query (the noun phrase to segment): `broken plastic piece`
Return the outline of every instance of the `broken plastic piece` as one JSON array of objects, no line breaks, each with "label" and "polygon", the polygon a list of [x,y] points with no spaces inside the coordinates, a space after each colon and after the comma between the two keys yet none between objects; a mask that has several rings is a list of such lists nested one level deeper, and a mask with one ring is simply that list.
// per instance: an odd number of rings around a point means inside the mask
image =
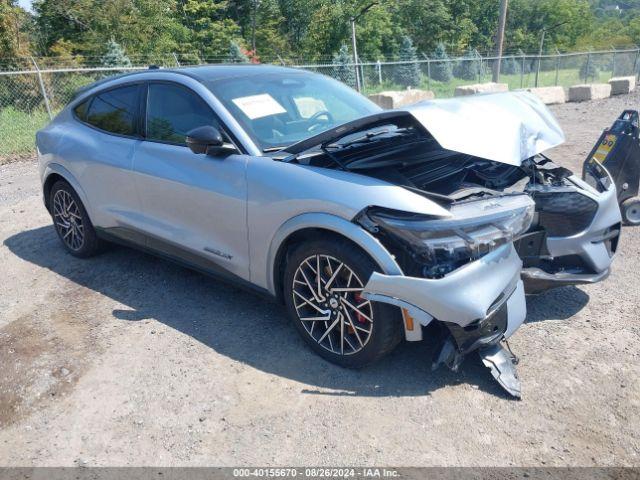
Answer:
[{"label": "broken plastic piece", "polygon": [[497,381],[508,393],[517,398],[521,398],[521,384],[515,366],[513,356],[499,344],[487,347],[478,351],[484,365],[490,369],[493,376]]},{"label": "broken plastic piece", "polygon": [[460,365],[464,359],[464,355],[459,352],[455,345],[453,339],[449,336],[442,344],[440,349],[437,352],[432,363],[432,371],[437,370],[441,365],[445,365],[454,372],[457,372]]}]

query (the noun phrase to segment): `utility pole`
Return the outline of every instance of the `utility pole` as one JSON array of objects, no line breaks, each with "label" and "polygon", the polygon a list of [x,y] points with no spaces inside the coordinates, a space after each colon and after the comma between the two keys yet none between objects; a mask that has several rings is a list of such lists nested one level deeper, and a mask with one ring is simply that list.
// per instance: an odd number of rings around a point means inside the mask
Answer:
[{"label": "utility pole", "polygon": [[361,10],[357,15],[350,17],[351,29],[353,61],[355,71],[356,89],[359,93],[361,91],[362,85],[358,63],[357,47],[356,36],[356,21],[365,14],[368,10],[374,6],[378,2],[373,2]]},{"label": "utility pole", "polygon": [[496,53],[497,59],[494,60],[492,80],[495,84],[499,81],[501,65],[501,60],[503,51],[504,35],[507,14],[508,0],[501,0],[499,23],[496,39]]}]

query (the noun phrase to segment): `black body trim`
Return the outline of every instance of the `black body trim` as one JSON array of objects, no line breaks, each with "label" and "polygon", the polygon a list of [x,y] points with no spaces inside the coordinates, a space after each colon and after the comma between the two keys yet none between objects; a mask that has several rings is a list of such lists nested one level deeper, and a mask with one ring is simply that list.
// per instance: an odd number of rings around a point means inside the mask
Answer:
[{"label": "black body trim", "polygon": [[276,297],[267,290],[248,281],[231,272],[218,264],[204,257],[165,240],[157,238],[130,228],[122,227],[115,227],[107,228],[95,227],[96,233],[102,239],[128,247],[162,258],[171,262],[233,285],[275,301]]}]

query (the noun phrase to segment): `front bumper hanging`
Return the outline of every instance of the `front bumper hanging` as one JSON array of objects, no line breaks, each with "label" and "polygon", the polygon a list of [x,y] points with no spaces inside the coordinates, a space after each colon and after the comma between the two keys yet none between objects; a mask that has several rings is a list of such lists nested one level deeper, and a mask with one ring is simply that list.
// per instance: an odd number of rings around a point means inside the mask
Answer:
[{"label": "front bumper hanging", "polygon": [[443,364],[456,371],[465,355],[477,350],[485,364],[490,367],[495,378],[510,394],[519,397],[519,384],[513,378],[517,379],[513,365],[510,371],[500,350],[500,341],[508,338],[521,326],[526,316],[526,306],[524,288],[520,275],[522,263],[513,246],[509,244],[499,248],[476,261],[466,265],[440,279],[433,279],[386,275],[374,273],[365,286],[362,296],[370,300],[392,304],[405,309],[407,314],[418,322],[405,322],[405,335],[408,341],[422,340],[422,327],[436,319],[446,328],[447,334],[434,360],[434,369]]}]

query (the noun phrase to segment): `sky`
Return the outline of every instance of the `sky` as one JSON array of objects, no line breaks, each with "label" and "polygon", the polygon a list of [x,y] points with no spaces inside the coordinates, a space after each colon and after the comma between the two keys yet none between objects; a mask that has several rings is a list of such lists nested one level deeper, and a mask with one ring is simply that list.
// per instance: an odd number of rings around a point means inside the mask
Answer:
[{"label": "sky", "polygon": [[28,10],[31,10],[31,6],[32,0],[18,0],[19,5],[24,8]]}]

